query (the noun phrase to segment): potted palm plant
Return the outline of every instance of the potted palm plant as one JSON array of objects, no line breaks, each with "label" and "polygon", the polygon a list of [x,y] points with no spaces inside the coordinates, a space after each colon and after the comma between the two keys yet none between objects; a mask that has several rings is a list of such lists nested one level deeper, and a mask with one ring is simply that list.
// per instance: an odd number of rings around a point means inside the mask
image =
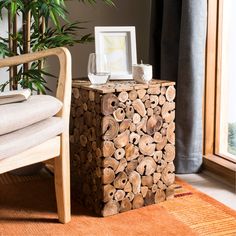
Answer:
[{"label": "potted palm plant", "polygon": [[[0,0],[0,23],[3,19],[3,9],[7,10],[8,30],[8,37],[6,38],[0,37],[0,56],[5,57],[28,53],[61,46],[72,46],[77,43],[85,43],[93,41],[93,36],[89,34],[82,35],[78,37],[78,31],[84,29],[81,25],[82,22],[69,22],[68,15],[65,4],[65,0]],[[0,90],[3,91],[8,84],[11,91],[19,88],[17,87],[28,88],[44,94],[48,88],[44,76],[46,75],[53,76],[45,72],[44,61],[40,60],[30,64],[25,64],[21,66],[16,66],[9,68],[9,81],[6,82],[0,85]],[[78,0],[78,2],[93,4],[96,3],[96,0]],[[114,5],[112,0],[100,0],[109,5]],[[20,30],[17,30],[19,24],[21,26]]]}]

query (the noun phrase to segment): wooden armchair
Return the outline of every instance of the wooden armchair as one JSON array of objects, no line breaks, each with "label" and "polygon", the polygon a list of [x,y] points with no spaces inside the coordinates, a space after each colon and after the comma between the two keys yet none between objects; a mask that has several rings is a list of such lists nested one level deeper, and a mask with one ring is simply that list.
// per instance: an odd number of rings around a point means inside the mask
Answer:
[{"label": "wooden armchair", "polygon": [[[70,171],[69,148],[69,119],[71,96],[71,56],[69,51],[65,48],[55,48],[39,52],[12,57],[0,60],[0,68],[26,63],[51,56],[57,56],[59,59],[60,67],[60,71],[57,89],[56,98],[63,103],[62,109],[57,113],[55,119],[61,118],[63,120],[64,128],[62,132],[54,137],[47,140],[35,146],[21,152],[13,155],[2,158],[0,153],[0,174],[22,167],[44,161],[50,159],[55,158],[55,185],[57,204],[59,221],[63,223],[69,222],[71,218],[70,193]],[[3,133],[0,137],[0,147],[1,145],[1,138],[5,138]]]}]

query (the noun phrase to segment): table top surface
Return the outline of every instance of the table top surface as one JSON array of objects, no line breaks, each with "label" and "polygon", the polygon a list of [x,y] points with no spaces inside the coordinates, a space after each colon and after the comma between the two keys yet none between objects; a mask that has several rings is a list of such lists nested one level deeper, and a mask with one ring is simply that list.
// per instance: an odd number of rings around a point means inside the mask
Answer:
[{"label": "table top surface", "polygon": [[73,83],[72,84],[73,88],[80,88],[88,90],[92,90],[101,93],[105,94],[106,93],[111,93],[116,92],[127,91],[143,89],[153,88],[159,86],[168,86],[175,85],[175,82],[171,81],[162,80],[152,79],[149,83],[145,84],[138,83],[133,80],[110,81],[105,84],[99,85],[93,85],[86,79],[73,79]]}]

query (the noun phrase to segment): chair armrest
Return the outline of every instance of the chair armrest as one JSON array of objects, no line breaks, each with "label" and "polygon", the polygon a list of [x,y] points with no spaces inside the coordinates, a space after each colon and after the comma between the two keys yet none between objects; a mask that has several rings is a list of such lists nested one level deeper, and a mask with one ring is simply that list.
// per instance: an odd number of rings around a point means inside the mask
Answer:
[{"label": "chair armrest", "polygon": [[57,56],[59,60],[60,66],[60,70],[57,88],[56,96],[59,100],[63,102],[63,106],[62,110],[57,114],[65,120],[68,127],[66,128],[69,128],[69,118],[71,99],[72,80],[71,69],[71,55],[68,49],[63,47],[59,47],[61,48],[55,48],[23,55],[15,56],[7,58],[1,59],[0,60],[0,68],[13,66],[30,62],[44,58],[52,56]]}]

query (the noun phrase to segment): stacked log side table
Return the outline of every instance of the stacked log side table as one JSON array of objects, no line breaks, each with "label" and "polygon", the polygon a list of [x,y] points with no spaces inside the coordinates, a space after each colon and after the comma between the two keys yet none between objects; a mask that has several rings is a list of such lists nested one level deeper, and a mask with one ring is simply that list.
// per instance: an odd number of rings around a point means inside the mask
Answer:
[{"label": "stacked log side table", "polygon": [[103,216],[107,216],[167,200],[174,196],[174,166],[173,161],[175,157],[175,101],[175,82],[153,80],[148,84],[138,84],[132,81],[123,81],[110,82],[104,85],[92,85],[88,82],[78,80],[73,82],[73,87],[70,134],[71,148],[71,166],[72,194],[76,194],[82,204]]}]

